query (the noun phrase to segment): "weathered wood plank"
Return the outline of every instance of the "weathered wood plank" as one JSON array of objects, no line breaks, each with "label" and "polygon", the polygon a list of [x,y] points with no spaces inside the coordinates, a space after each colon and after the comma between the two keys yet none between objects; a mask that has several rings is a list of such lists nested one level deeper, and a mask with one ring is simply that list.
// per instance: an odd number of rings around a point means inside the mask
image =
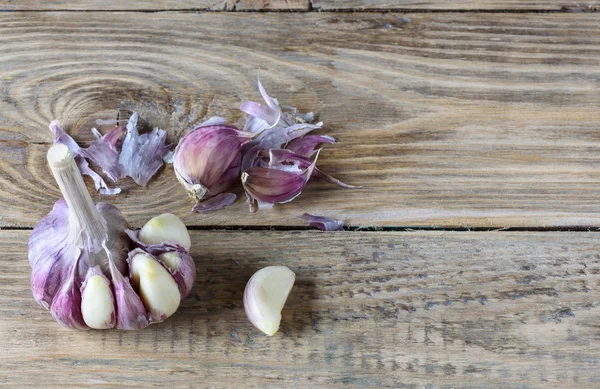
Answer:
[{"label": "weathered wood plank", "polygon": [[537,1],[503,0],[499,1],[489,0],[464,0],[442,1],[402,0],[311,0],[313,9],[326,10],[375,10],[379,9],[384,10],[423,10],[540,10],[574,12],[588,12],[598,10],[595,4],[586,5],[579,2],[573,2],[557,0],[545,1]]},{"label": "weathered wood plank", "polygon": [[595,3],[590,5],[560,0],[549,0],[545,1],[537,0],[522,1],[516,0],[502,0],[494,1],[490,0],[430,1],[408,0],[181,0],[159,1],[138,0],[125,2],[114,0],[103,0],[100,6],[97,1],[89,0],[77,0],[66,3],[61,1],[52,1],[22,0],[17,2],[9,0],[0,0],[0,11],[61,10],[79,11],[102,10],[157,11],[172,10],[214,10],[235,11],[269,10],[419,10],[536,10],[581,12],[597,10]]},{"label": "weathered wood plank", "polygon": [[[298,199],[271,212],[248,214],[242,201],[225,210],[206,216],[190,214],[190,203],[168,168],[144,190],[122,181],[127,192],[115,198],[96,198],[116,203],[135,226],[145,222],[150,207],[157,213],[168,211],[180,214],[188,225],[300,225],[297,215],[308,212],[346,219],[350,225],[504,226],[600,226],[600,212],[596,204],[600,186],[599,109],[600,30],[597,15],[411,14],[407,20],[393,14],[218,14],[56,13],[9,13],[0,15],[0,200],[0,225],[30,227],[47,212],[59,194],[45,166],[44,154],[51,136],[45,126],[55,117],[82,143],[91,139],[87,130],[98,117],[115,118],[118,110],[138,110],[148,123],[168,129],[173,142],[195,124],[214,114],[240,124],[239,101],[258,98],[255,85],[257,68],[263,67],[262,80],[270,92],[286,103],[317,114],[326,124],[326,132],[340,141],[321,153],[320,167],[344,180],[366,186],[361,190],[343,190],[315,181]],[[253,29],[252,37],[239,32]]]},{"label": "weathered wood plank", "polygon": [[[7,387],[79,387],[278,388],[287,387],[310,388],[454,388],[597,388],[599,380],[600,347],[597,317],[600,313],[600,244],[596,233],[423,232],[405,233],[361,233],[192,231],[193,253],[198,269],[198,282],[178,313],[167,321],[139,332],[74,332],[62,329],[34,301],[29,292],[29,267],[26,256],[27,231],[0,231],[0,344],[0,382]],[[270,264],[285,264],[297,273],[297,284],[283,312],[283,330],[271,338],[263,336],[248,323],[242,309],[242,294],[245,283],[254,270]]]},{"label": "weathered wood plank", "polygon": [[125,2],[117,0],[104,0],[100,2],[92,0],[77,0],[66,2],[52,0],[48,1],[24,0],[16,2],[9,0],[0,0],[0,10],[5,11],[96,11],[154,11],[177,10],[208,10],[212,11],[223,10],[231,10],[235,9],[235,5],[238,0],[138,0]]},{"label": "weathered wood plank", "polygon": [[310,0],[238,0],[235,5],[234,10],[239,11],[268,10],[286,10],[307,11],[311,8]]}]

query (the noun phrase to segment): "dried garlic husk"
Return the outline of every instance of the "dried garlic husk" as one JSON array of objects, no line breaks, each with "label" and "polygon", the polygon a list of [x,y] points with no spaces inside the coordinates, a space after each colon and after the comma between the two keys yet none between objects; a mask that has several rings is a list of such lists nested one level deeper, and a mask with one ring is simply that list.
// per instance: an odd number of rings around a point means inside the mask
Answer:
[{"label": "dried garlic husk", "polygon": [[[81,174],[90,176],[94,181],[96,189],[102,194],[114,195],[121,192],[121,188],[109,188],[103,177],[89,167],[89,162],[93,162],[100,167],[110,180],[115,182],[120,178],[130,176],[138,185],[145,186],[152,177],[169,158],[171,145],[166,144],[167,132],[155,127],[151,132],[140,134],[137,129],[138,115],[135,111],[128,120],[113,121],[97,120],[97,124],[105,124],[127,122],[126,126],[117,126],[102,136],[96,128],[90,129],[96,138],[87,148],[82,148],[61,128],[55,119],[49,126],[55,138],[54,143],[62,144],[68,147],[73,156]],[[120,142],[125,133],[125,138]]]}]

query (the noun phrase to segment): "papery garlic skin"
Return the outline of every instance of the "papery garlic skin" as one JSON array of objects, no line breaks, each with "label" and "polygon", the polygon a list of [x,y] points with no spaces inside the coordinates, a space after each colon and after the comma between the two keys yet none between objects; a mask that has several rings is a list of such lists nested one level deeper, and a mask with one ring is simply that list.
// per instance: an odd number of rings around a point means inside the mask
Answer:
[{"label": "papery garlic skin", "polygon": [[191,246],[191,240],[185,224],[176,215],[169,213],[164,213],[149,220],[142,228],[139,232],[139,239],[146,244],[159,244],[165,242],[171,242],[179,244],[187,250],[189,250]]},{"label": "papery garlic skin", "polygon": [[183,137],[175,149],[173,163],[175,173],[179,181],[196,201],[215,196],[223,192],[233,185],[240,176],[241,150],[253,135],[245,133],[232,126],[224,125],[209,125],[197,128]]},{"label": "papery garlic skin", "polygon": [[144,304],[149,310],[150,316],[153,321],[161,321],[169,317],[176,312],[181,300],[181,295],[177,284],[169,272],[152,256],[142,252],[138,252],[130,260],[131,278]]},{"label": "papery garlic skin", "polygon": [[264,333],[269,336],[273,336],[279,328],[281,317],[281,312],[295,281],[295,273],[285,266],[270,266],[259,270],[251,277],[246,286],[244,293],[244,307],[247,317],[253,325]]},{"label": "papery garlic skin", "polygon": [[83,318],[80,307],[82,302],[80,289],[78,285],[76,285],[76,277],[79,260],[77,260],[72,264],[71,275],[62,285],[59,291],[53,297],[50,307],[50,312],[57,322],[68,328],[84,330],[88,328]]}]

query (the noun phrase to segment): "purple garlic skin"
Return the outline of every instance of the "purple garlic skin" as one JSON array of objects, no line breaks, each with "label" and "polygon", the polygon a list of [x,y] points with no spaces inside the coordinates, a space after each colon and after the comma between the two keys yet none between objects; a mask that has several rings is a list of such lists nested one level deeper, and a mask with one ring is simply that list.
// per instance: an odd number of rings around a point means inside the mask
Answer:
[{"label": "purple garlic skin", "polygon": [[241,162],[241,150],[253,135],[241,131],[232,126],[218,124],[198,127],[181,139],[175,150],[173,162],[176,176],[192,197],[198,201],[212,197],[222,193],[229,188],[239,179]]},{"label": "purple garlic skin", "polygon": [[[323,122],[311,124],[315,118],[313,113],[301,114],[296,108],[280,106],[278,100],[269,96],[259,80],[258,87],[265,104],[248,101],[241,102],[240,109],[247,114],[244,131],[256,135],[242,153],[241,179],[247,199],[250,211],[255,212],[259,209],[271,209],[277,203],[283,204],[291,201],[301,194],[304,187],[311,178],[320,178],[345,188],[356,188],[326,174],[318,169],[315,165],[319,151],[318,147],[323,143],[334,144],[336,139],[323,135],[306,135],[314,130],[321,129]],[[309,159],[314,156],[314,160]]]},{"label": "purple garlic skin", "polygon": [[[68,239],[69,223],[69,209],[64,199],[60,199],[55,204],[52,210],[46,217],[42,218],[34,228],[30,237],[28,251],[30,264],[32,268],[31,284],[34,297],[38,303],[48,309],[59,290],[71,281],[75,287],[79,289],[90,267],[100,266],[105,276],[110,277],[109,264],[106,252],[102,251],[95,253],[86,252],[71,245]],[[132,243],[126,233],[128,225],[118,209],[113,205],[105,203],[98,203],[96,207],[101,215],[108,221],[108,227],[106,245],[117,268],[122,274],[127,272],[127,256],[132,247]]]}]

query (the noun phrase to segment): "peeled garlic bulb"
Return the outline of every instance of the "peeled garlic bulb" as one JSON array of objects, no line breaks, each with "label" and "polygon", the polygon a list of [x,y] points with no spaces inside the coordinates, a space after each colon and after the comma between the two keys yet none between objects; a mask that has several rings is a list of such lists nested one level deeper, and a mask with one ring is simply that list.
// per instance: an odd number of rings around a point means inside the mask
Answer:
[{"label": "peeled garlic bulb", "polygon": [[251,277],[246,286],[244,293],[244,306],[246,314],[251,323],[265,334],[271,336],[275,334],[279,328],[281,317],[281,313],[295,280],[295,274],[288,268],[284,266],[269,266],[258,271]]},{"label": "peeled garlic bulb", "polygon": [[178,285],[168,271],[153,257],[147,254],[139,253],[132,257],[131,262],[131,273],[134,286],[139,292],[139,294],[144,304],[148,308],[152,320],[161,321],[175,313],[180,304],[181,296]]},{"label": "peeled garlic bulb", "polygon": [[189,234],[185,225],[176,215],[169,213],[165,213],[150,219],[142,228],[139,233],[139,240],[146,244],[158,244],[166,242],[171,242],[179,244],[187,250],[189,250],[191,246],[191,242]]}]

